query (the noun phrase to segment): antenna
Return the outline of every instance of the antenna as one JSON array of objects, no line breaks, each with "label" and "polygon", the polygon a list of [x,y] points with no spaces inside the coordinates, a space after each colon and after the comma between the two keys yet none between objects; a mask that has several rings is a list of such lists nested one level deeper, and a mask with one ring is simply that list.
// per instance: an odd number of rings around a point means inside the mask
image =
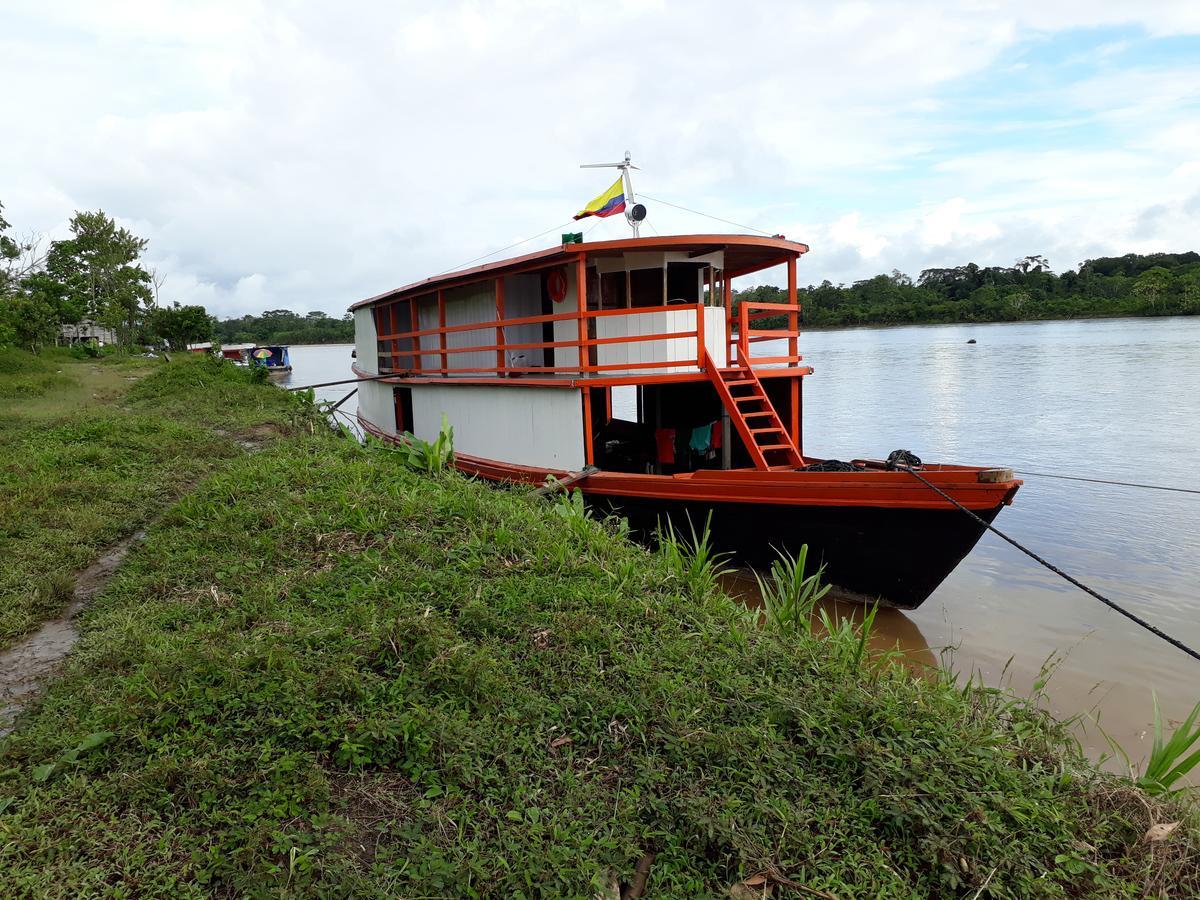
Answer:
[{"label": "antenna", "polygon": [[634,238],[639,237],[639,225],[646,217],[647,212],[644,205],[636,203],[629,172],[632,169],[641,170],[632,164],[630,151],[626,150],[624,161],[613,163],[591,164],[582,164],[579,168],[616,168],[621,171],[624,192],[626,197],[626,207],[625,216],[632,229]]}]

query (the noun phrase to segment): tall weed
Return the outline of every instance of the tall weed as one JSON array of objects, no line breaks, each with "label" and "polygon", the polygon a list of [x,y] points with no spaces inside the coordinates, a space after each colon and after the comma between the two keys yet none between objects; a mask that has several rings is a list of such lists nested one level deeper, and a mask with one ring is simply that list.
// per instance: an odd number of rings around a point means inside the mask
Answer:
[{"label": "tall weed", "polygon": [[1156,693],[1153,697],[1154,711],[1154,738],[1152,750],[1145,773],[1137,780],[1137,784],[1152,795],[1174,794],[1187,788],[1174,789],[1174,784],[1186,775],[1200,763],[1200,705],[1200,701],[1174,732],[1169,740],[1164,740],[1164,724]]},{"label": "tall weed", "polygon": [[660,553],[673,573],[685,585],[692,598],[698,598],[708,596],[717,590],[721,577],[733,571],[727,564],[731,554],[716,552],[711,540],[711,511],[699,533],[688,515],[688,534],[678,531],[669,517],[659,524],[656,535]]},{"label": "tall weed", "polygon": [[784,550],[771,565],[769,577],[765,578],[757,572],[754,573],[762,600],[767,625],[784,634],[811,634],[812,615],[815,604],[829,592],[831,586],[822,584],[824,569],[823,565],[810,575],[806,575],[808,546],[802,545],[796,557]]}]

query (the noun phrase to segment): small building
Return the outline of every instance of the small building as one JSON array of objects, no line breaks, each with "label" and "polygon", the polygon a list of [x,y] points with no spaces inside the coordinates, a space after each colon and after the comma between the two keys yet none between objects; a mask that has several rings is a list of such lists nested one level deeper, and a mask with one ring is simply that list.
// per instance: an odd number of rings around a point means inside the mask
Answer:
[{"label": "small building", "polygon": [[74,324],[63,324],[60,329],[59,344],[70,345],[84,343],[94,343],[100,346],[116,343],[117,339],[115,330],[101,325],[90,319],[84,319]]}]

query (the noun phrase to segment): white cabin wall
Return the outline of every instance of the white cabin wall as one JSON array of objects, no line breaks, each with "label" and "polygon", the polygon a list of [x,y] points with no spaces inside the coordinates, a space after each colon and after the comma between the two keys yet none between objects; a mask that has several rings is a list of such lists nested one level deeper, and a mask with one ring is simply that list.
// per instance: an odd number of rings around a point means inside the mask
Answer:
[{"label": "white cabin wall", "polygon": [[[391,385],[379,382],[363,381],[358,384],[357,406],[360,416],[374,426],[392,435],[396,432],[394,399]],[[367,375],[378,374],[378,349],[377,336],[372,307],[368,306],[354,310],[356,357],[356,369]]]},{"label": "white cabin wall", "polygon": [[366,306],[354,310],[356,360],[359,369],[368,374],[378,374],[378,351],[377,334],[375,326],[372,307]]},{"label": "white cabin wall", "polygon": [[[662,361],[679,361],[679,366],[620,369],[608,371],[603,375],[653,375],[699,371],[696,364],[697,342],[695,336],[603,345],[598,346],[597,362],[601,365],[614,365]],[[686,306],[681,308],[654,308],[624,316],[600,317],[597,321],[597,337],[602,338],[695,331],[695,306]],[[720,308],[705,308],[705,345],[719,367],[726,365],[727,354],[724,348],[724,310]]]},{"label": "white cabin wall", "polygon": [[705,345],[711,358],[720,369],[728,366],[728,347],[726,331],[726,315],[723,307],[705,307]]},{"label": "white cabin wall", "polygon": [[[485,281],[445,291],[446,325],[451,326],[496,321],[495,295],[493,282]],[[447,349],[497,344],[495,327],[447,333]],[[467,368],[494,368],[496,364],[496,351],[476,351],[448,355],[447,367],[452,369]],[[430,327],[437,327],[436,304],[429,304],[433,309],[433,319]],[[426,316],[425,310],[421,310],[420,316]],[[430,336],[425,340],[435,340]]]},{"label": "white cabin wall", "polygon": [[[579,293],[576,282],[576,265],[566,266],[567,286],[567,294],[562,302],[552,304],[552,314],[576,312],[579,308]],[[571,320],[558,320],[553,323],[554,342],[578,341],[578,324]],[[554,351],[554,366],[578,368],[580,359],[577,347],[557,347]]]},{"label": "white cabin wall", "polygon": [[575,389],[468,386],[464,385],[415,385],[412,392],[414,432],[421,439],[432,440],[438,434],[443,413],[454,428],[454,450],[463,454],[523,465],[573,471],[582,467],[585,461],[582,416],[582,391]]},{"label": "white cabin wall", "polygon": [[357,398],[359,415],[373,426],[389,434],[397,434],[393,385],[382,382],[363,381],[359,384]]}]

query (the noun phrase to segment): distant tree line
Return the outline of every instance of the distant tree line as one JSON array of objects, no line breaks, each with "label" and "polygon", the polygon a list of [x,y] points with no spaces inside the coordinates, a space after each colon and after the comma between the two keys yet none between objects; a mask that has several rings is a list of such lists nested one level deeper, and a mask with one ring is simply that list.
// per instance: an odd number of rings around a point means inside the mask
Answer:
[{"label": "distant tree line", "polygon": [[[982,267],[972,263],[959,267],[926,269],[915,279],[896,270],[847,285],[834,285],[830,281],[798,290],[803,322],[809,326],[1010,321],[1099,317],[1189,315],[1200,314],[1200,253],[1129,255],[1088,260],[1076,270],[1055,274],[1044,256],[1028,256],[1009,267]],[[736,292],[733,301],[786,302],[786,290],[772,285]]]},{"label": "distant tree line", "polygon": [[247,343],[270,344],[310,344],[351,343],[354,339],[354,322],[349,312],[340,318],[334,318],[321,311],[316,311],[300,314],[287,310],[267,310],[260,315],[247,315],[218,322],[215,329],[215,337],[223,344]]},{"label": "distant tree line", "polygon": [[178,303],[160,304],[158,296],[162,281],[140,263],[148,242],[120,226],[102,211],[76,213],[70,223],[71,238],[49,242],[37,235],[14,239],[0,203],[0,346],[19,346],[35,351],[62,338],[63,327],[90,321],[111,331],[120,345],[132,346],[153,345],[182,349],[188,342],[208,340],[214,323],[202,306],[182,306]]}]

